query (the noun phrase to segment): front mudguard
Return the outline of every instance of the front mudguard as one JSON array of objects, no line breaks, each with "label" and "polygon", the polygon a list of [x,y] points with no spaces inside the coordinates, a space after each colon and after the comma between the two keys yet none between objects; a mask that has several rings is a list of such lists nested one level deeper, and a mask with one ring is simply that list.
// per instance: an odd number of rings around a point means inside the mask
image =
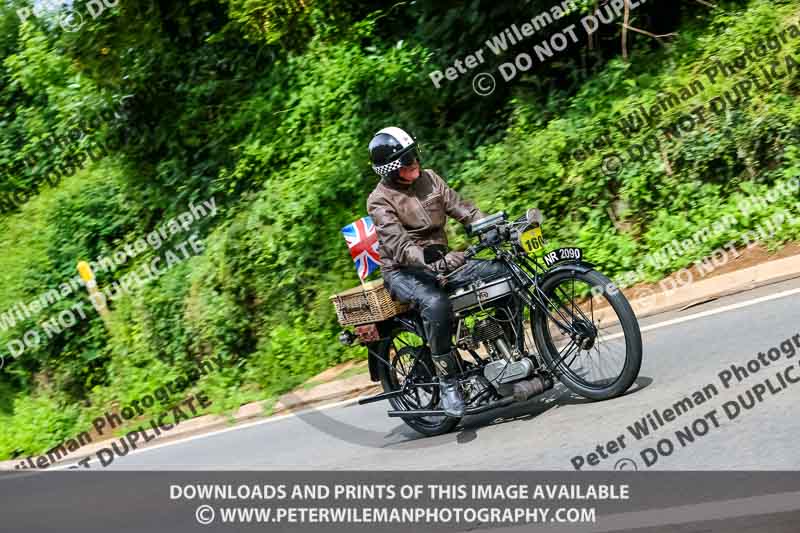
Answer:
[{"label": "front mudguard", "polygon": [[577,261],[567,261],[559,263],[545,272],[545,273],[540,276],[541,282],[542,285],[546,279],[551,276],[564,271],[578,271],[584,273],[595,269],[595,265],[591,263],[579,260]]}]

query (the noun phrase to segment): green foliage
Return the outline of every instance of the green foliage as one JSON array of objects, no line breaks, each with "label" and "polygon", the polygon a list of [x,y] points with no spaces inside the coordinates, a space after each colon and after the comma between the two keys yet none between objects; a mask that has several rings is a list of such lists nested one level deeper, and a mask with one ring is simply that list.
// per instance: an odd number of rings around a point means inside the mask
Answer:
[{"label": "green foliage", "polygon": [[74,431],[80,412],[80,406],[71,401],[65,394],[46,389],[29,396],[18,396],[13,405],[14,418],[0,415],[0,421],[5,429],[0,434],[0,455],[7,458],[27,452],[42,452],[55,446],[67,439],[75,436]]},{"label": "green foliage", "polygon": [[[467,77],[435,90],[427,74],[469,54],[511,23],[519,24],[552,5],[551,0],[510,3],[452,0],[434,3],[327,0],[204,0],[174,4],[130,0],[88,22],[80,32],[66,34],[44,19],[19,24],[6,5],[0,27],[0,169],[0,193],[24,187],[33,195],[17,212],[0,219],[0,312],[74,277],[77,260],[95,260],[144,235],[194,203],[214,197],[221,212],[191,228],[203,239],[205,251],[114,303],[106,323],[92,309],[89,318],[9,362],[0,377],[0,456],[40,452],[90,426],[92,418],[116,403],[125,405],[212,361],[216,368],[152,408],[153,415],[192,393],[208,393],[212,412],[229,412],[245,402],[275,398],[328,366],[365,355],[362,349],[344,349],[335,341],[338,328],[329,296],[358,282],[339,229],[365,213],[365,200],[376,180],[367,161],[366,144],[374,132],[390,123],[406,126],[422,140],[425,162],[488,212],[503,209],[513,214],[535,205],[546,212],[545,234],[551,243],[584,246],[590,260],[611,276],[637,268],[646,255],[729,214],[739,223],[687,255],[646,271],[653,278],[700,257],[796,201],[788,197],[743,216],[737,206],[749,195],[764,193],[777,180],[799,174],[797,74],[774,81],[732,113],[712,117],[702,126],[676,140],[661,138],[663,150],[625,163],[618,174],[603,171],[603,158],[611,152],[626,153],[646,140],[651,131],[620,132],[620,117],[698,79],[713,60],[732,62],[744,48],[798,17],[796,2],[731,1],[712,11],[693,1],[690,7],[650,3],[635,11],[633,23],[659,33],[678,32],[666,47],[642,35],[629,35],[632,62],[619,60],[619,29],[607,27],[595,37],[591,51],[581,44],[483,98],[474,94]],[[720,95],[748,73],[713,84],[658,118],[657,131],[671,126],[679,116]],[[147,263],[158,252],[149,250],[115,272],[97,276],[101,289]],[[46,314],[0,333],[1,347],[38,324]],[[80,163],[53,186],[44,186],[53,168],[76,158]],[[60,312],[87,300],[85,293],[69,295],[46,313]],[[797,239],[799,228],[784,227],[772,240]],[[454,245],[467,244],[462,231],[450,227]],[[570,155],[581,146],[597,146],[580,159]],[[60,134],[73,139],[62,146],[51,141]],[[492,61],[507,61],[522,48]],[[582,13],[596,3],[581,1]]]},{"label": "green foliage", "polygon": [[[673,141],[658,133],[697,107],[730,91],[734,84],[757,74],[775,60],[796,49],[798,39],[791,40],[781,51],[762,57],[735,76],[719,76],[719,83],[710,83],[704,72],[715,61],[731,63],[749,47],[798,20],[795,3],[751,2],[747,7],[720,13],[711,24],[712,31],[688,25],[669,52],[654,52],[654,60],[626,64],[619,60],[611,61],[603,72],[595,76],[570,100],[570,108],[552,121],[536,124],[528,118],[538,116],[534,107],[519,102],[505,140],[479,150],[475,160],[464,165],[461,177],[469,182],[466,192],[483,206],[520,212],[528,205],[541,206],[550,219],[545,228],[554,244],[570,242],[590,250],[591,260],[613,275],[636,267],[646,255],[676,239],[683,239],[726,215],[736,216],[741,223],[729,233],[709,241],[689,257],[677,258],[667,266],[677,269],[756,226],[756,221],[742,216],[737,209],[741,188],[753,181],[762,185],[753,190],[763,191],[778,178],[795,176],[800,117],[796,106],[798,71],[767,83],[768,91],[753,91],[753,96],[722,116],[707,113],[708,121]],[[668,92],[676,92],[700,78],[706,90],[662,115],[655,127],[628,134],[618,127],[620,118],[640,106],[650,110]],[[640,160],[627,160],[617,175],[603,171],[603,159],[611,153],[626,154],[656,132],[665,154],[649,152]],[[569,156],[579,145],[603,147],[582,158]],[[797,229],[786,226],[774,237],[780,240],[796,233]],[[631,229],[621,232],[614,228],[609,212]],[[610,147],[600,139],[607,131],[613,141]],[[796,212],[796,206],[788,202],[782,206]]]}]

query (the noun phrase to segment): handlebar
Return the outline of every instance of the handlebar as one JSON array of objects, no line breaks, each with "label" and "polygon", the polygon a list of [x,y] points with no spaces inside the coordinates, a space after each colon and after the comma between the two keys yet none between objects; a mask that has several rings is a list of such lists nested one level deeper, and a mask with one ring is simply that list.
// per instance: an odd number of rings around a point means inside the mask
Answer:
[{"label": "handlebar", "polygon": [[508,222],[506,213],[502,211],[486,217],[467,226],[467,234],[471,237],[479,237],[479,243],[469,247],[464,251],[466,259],[471,259],[479,253],[484,250],[500,244],[509,240],[514,234],[513,232],[526,224],[530,224],[541,225],[541,214],[538,209],[531,209],[525,214],[512,222]]},{"label": "handlebar", "polygon": [[465,258],[470,259],[488,247],[488,246],[481,244],[477,244],[469,247],[465,250]]},{"label": "handlebar", "polygon": [[[475,245],[469,246],[464,252],[466,260],[472,259],[476,255],[487,248],[491,247],[491,244],[481,242],[481,243]],[[445,275],[439,275],[440,284],[443,286],[448,282],[449,278],[466,267],[468,265],[465,264],[459,267]]]},{"label": "handlebar", "polygon": [[471,237],[479,236],[493,229],[506,221],[507,217],[505,211],[501,211],[492,215],[491,215],[467,225],[466,227],[467,235]]}]

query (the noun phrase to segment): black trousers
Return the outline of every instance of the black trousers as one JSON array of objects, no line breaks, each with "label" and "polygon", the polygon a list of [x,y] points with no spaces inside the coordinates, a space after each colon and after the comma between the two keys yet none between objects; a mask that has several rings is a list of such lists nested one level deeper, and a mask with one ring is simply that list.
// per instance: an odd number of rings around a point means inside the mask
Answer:
[{"label": "black trousers", "polygon": [[[433,355],[442,355],[451,352],[452,323],[451,306],[447,289],[439,286],[435,272],[421,268],[404,268],[406,269],[392,271],[385,276],[385,284],[395,300],[414,305],[421,316],[429,346]],[[493,278],[507,273],[506,267],[498,260],[467,260],[466,266],[449,278],[448,285],[453,286],[482,279]]]}]

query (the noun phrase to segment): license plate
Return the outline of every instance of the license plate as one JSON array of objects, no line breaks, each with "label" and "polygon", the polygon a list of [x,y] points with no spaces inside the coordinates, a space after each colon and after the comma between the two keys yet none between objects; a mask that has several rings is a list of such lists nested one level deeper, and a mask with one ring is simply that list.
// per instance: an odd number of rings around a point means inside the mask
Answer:
[{"label": "license plate", "polygon": [[577,261],[581,260],[583,256],[583,252],[581,248],[568,247],[566,248],[560,248],[549,252],[542,257],[547,267],[550,267],[557,263],[564,261]]},{"label": "license plate", "polygon": [[542,250],[544,246],[544,242],[541,227],[536,227],[523,232],[520,238],[520,244],[527,253],[534,253]]}]

